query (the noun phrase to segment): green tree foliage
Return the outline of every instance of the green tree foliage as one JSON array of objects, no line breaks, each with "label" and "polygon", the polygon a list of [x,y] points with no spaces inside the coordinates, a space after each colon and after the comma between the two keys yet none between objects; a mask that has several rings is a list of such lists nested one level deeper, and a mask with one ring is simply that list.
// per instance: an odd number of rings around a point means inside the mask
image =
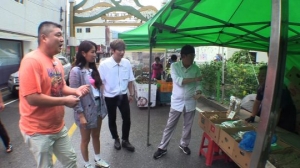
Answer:
[{"label": "green tree foliage", "polygon": [[202,76],[204,77],[201,83],[202,87],[202,90],[205,95],[209,97],[215,97],[217,88],[217,81],[218,75],[217,77],[218,71],[220,71],[222,66],[222,62],[217,62],[213,61],[209,63],[206,63],[199,65],[200,71]]},{"label": "green tree foliage", "polygon": [[[224,98],[228,100],[231,95],[235,96],[242,99],[245,95],[255,93],[258,86],[258,81],[257,83],[256,75],[261,64],[250,64],[238,63],[227,61],[225,65],[224,76],[224,81],[225,93]],[[221,93],[222,87],[221,83],[222,79],[222,62],[216,62],[212,61],[212,62],[199,65],[201,73],[204,77],[201,83],[204,95],[208,97],[212,97],[216,98],[218,85]],[[217,78],[219,78],[220,83],[217,83]]]},{"label": "green tree foliage", "polygon": [[241,51],[237,51],[233,53],[232,58],[231,56],[228,60],[228,62],[239,63],[247,64],[248,63],[252,63],[250,58],[253,56],[249,53],[249,50],[239,50]]}]

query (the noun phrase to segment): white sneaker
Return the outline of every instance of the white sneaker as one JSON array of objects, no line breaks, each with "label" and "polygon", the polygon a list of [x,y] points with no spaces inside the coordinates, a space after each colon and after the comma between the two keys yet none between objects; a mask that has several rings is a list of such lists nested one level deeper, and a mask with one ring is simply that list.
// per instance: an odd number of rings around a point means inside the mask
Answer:
[{"label": "white sneaker", "polygon": [[91,165],[93,164],[88,164],[84,165],[84,168],[95,168]]},{"label": "white sneaker", "polygon": [[95,160],[96,167],[97,166],[98,166],[102,168],[108,168],[110,166],[107,162],[102,159],[98,159],[100,160]]}]

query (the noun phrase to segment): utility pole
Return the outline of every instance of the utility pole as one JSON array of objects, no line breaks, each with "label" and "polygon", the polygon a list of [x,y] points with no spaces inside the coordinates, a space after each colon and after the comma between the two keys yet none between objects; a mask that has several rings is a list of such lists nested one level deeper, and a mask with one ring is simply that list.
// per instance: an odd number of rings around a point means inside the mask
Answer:
[{"label": "utility pole", "polygon": [[75,29],[73,21],[74,15],[74,0],[69,0],[70,6],[70,12],[69,16],[70,24],[70,36],[68,42],[70,43],[68,44],[70,47],[70,62],[72,63],[74,61],[75,53],[76,40],[75,35]]}]

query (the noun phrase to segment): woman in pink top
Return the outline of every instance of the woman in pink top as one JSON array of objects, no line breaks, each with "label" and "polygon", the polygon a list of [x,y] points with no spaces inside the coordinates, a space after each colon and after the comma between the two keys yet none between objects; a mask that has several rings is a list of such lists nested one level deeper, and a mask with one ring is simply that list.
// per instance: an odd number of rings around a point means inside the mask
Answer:
[{"label": "woman in pink top", "polygon": [[152,79],[154,79],[154,78],[158,80],[161,80],[161,76],[163,71],[163,67],[161,63],[160,64],[160,59],[159,57],[155,57],[155,61],[152,65]]}]

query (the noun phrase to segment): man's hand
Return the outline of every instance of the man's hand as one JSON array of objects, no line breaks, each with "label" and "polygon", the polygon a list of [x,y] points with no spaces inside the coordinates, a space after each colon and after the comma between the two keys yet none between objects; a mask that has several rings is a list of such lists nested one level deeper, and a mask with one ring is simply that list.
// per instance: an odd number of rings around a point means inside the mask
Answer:
[{"label": "man's hand", "polygon": [[0,112],[4,110],[5,106],[3,102],[0,102]]},{"label": "man's hand", "polygon": [[65,99],[66,99],[65,102],[65,106],[72,108],[76,106],[79,102],[79,98],[73,95],[69,95],[71,96],[66,96]]},{"label": "man's hand", "polygon": [[80,121],[80,123],[81,127],[85,129],[87,126],[87,121],[83,113],[80,113],[79,117]]},{"label": "man's hand", "polygon": [[245,121],[247,121],[249,123],[253,123],[255,120],[255,116],[250,116],[250,117],[245,119]]},{"label": "man's hand", "polygon": [[84,85],[80,86],[77,90],[76,88],[76,96],[80,97],[85,95],[89,93],[90,91],[90,86],[88,85]]},{"label": "man's hand", "polygon": [[128,98],[130,104],[133,100],[134,96],[133,95],[129,95]]},{"label": "man's hand", "polygon": [[197,100],[202,96],[201,94],[203,93],[199,90],[198,90],[195,92],[194,99]]}]

